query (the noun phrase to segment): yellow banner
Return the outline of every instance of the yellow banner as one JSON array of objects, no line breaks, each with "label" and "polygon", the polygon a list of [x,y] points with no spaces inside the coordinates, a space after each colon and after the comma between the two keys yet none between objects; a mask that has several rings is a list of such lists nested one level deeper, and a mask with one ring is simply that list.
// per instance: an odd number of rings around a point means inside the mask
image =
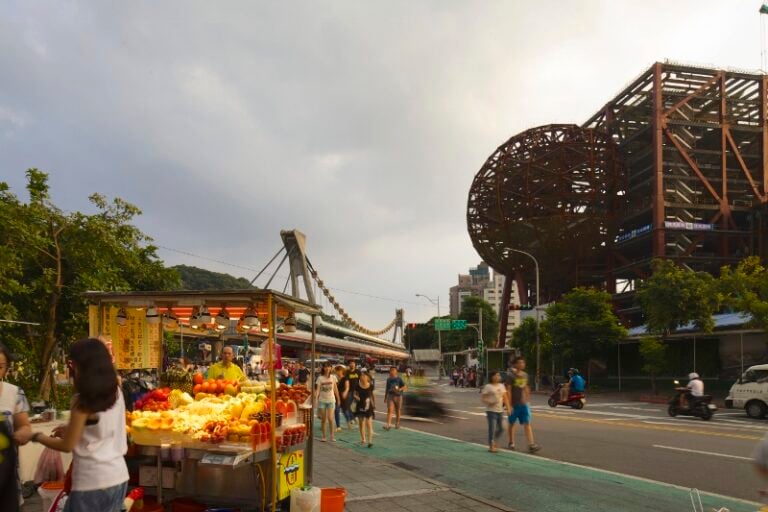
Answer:
[{"label": "yellow banner", "polygon": [[303,450],[282,454],[280,458],[279,473],[278,500],[282,500],[289,497],[292,489],[297,489],[304,486],[304,455]]},{"label": "yellow banner", "polygon": [[161,325],[147,325],[144,309],[125,308],[127,318],[125,324],[121,326],[117,324],[116,318],[119,308],[114,306],[102,306],[102,315],[99,319],[99,307],[92,304],[89,308],[89,336],[94,337],[103,336],[112,339],[112,350],[117,369],[159,368],[161,364],[162,355],[161,344]]}]

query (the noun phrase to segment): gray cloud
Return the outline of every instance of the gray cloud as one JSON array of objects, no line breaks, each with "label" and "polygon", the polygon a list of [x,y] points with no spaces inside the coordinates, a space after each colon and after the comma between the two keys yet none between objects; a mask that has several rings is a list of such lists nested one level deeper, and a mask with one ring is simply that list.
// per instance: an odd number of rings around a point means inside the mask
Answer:
[{"label": "gray cloud", "polygon": [[[447,291],[457,273],[478,262],[463,224],[466,195],[473,175],[493,149],[510,136],[530,126],[552,122],[582,122],[647,65],[664,58],[749,68],[759,66],[759,2],[683,1],[672,3],[660,0],[640,2],[277,2],[44,2],[10,1],[0,9],[0,176],[20,192],[25,168],[35,166],[51,173],[56,200],[67,209],[85,208],[85,197],[94,191],[123,197],[145,210],[139,225],[163,245],[246,266],[260,267],[279,246],[279,229],[297,226],[309,235],[309,254],[329,285],[414,302],[414,293],[441,294],[447,310]],[[338,292],[339,299],[353,316],[372,327],[385,324],[397,304]],[[164,251],[168,263],[188,263],[248,276],[246,272]],[[411,318],[421,321],[434,311],[430,307],[405,304]]]}]

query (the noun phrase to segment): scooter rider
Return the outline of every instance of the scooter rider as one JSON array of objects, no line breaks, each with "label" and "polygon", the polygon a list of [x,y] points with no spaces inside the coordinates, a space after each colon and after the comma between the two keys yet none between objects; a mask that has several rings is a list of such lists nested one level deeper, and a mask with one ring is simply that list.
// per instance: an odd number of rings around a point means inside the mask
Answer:
[{"label": "scooter rider", "polygon": [[565,385],[563,385],[560,391],[560,398],[562,402],[568,400],[569,395],[575,393],[583,393],[585,389],[585,381],[580,375],[578,369],[570,368],[567,373],[569,380]]},{"label": "scooter rider", "polygon": [[695,372],[691,372],[688,376],[689,381],[687,385],[682,389],[686,391],[685,395],[681,395],[681,407],[685,408],[689,407],[689,404],[698,397],[704,396],[704,384],[699,375]]}]

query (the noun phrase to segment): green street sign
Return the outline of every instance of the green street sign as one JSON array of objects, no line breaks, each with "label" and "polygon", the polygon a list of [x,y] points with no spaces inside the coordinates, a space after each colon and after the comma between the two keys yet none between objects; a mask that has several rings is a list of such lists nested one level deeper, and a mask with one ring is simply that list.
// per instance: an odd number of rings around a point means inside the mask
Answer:
[{"label": "green street sign", "polygon": [[451,323],[451,330],[465,330],[467,327],[467,321],[465,320],[452,320]]},{"label": "green street sign", "polygon": [[446,319],[438,318],[440,319],[435,319],[435,324],[434,326],[435,330],[440,331],[450,331],[451,329],[451,323],[452,323],[451,319]]}]

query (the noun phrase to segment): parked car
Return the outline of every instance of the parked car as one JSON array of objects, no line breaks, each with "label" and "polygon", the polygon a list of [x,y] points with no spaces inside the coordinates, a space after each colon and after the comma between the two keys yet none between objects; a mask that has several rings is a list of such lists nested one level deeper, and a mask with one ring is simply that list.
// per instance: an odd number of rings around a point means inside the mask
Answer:
[{"label": "parked car", "polygon": [[726,408],[743,408],[748,416],[752,418],[764,418],[768,410],[768,364],[762,364],[749,367],[739,379],[733,384],[725,401]]}]

